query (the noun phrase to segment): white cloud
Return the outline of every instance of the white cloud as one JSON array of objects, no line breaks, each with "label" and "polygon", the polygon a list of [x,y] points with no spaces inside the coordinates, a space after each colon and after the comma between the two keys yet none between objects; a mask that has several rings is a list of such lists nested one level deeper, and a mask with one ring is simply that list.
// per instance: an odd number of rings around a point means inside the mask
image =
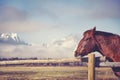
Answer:
[{"label": "white cloud", "polygon": [[16,21],[12,22],[2,23],[0,25],[0,32],[24,32],[22,33],[28,32],[32,32],[39,31],[44,28],[48,28],[52,26],[50,25],[48,25],[44,23],[38,22],[40,21],[32,21],[26,20],[28,21]]},{"label": "white cloud", "polygon": [[28,17],[27,16],[26,12],[18,9],[14,7],[4,5],[0,5],[0,12],[1,10],[0,15],[0,22],[4,22],[17,20],[20,21],[20,20],[24,20]]},{"label": "white cloud", "polygon": [[32,20],[33,15],[28,15],[31,14],[26,11],[23,11],[17,8],[10,6],[3,5],[1,6],[0,4],[0,12],[1,10],[0,15],[0,32],[25,32],[23,33],[28,32],[33,32],[40,31],[42,29],[51,27],[54,25],[50,24],[48,25],[47,23],[43,21],[44,22],[35,19],[34,21],[34,19]]},{"label": "white cloud", "polygon": [[[69,16],[69,18],[73,17],[77,17],[83,20],[84,19],[99,19],[110,18],[114,18],[112,19],[116,18],[120,18],[120,9],[119,5],[120,1],[118,0],[113,0],[115,1],[111,0],[102,0],[98,1],[81,1],[83,2],[78,5],[76,2],[76,5],[72,3],[72,4],[67,2],[63,3],[61,3],[53,2],[51,6],[49,5],[51,4],[47,4],[46,6],[43,5],[47,11],[56,16],[58,16],[55,18],[62,18],[60,17],[64,18],[68,18]],[[61,4],[62,6],[64,8],[61,8]]]},{"label": "white cloud", "polygon": [[21,45],[13,46],[15,45],[0,45],[0,57],[31,57],[46,58],[61,58],[74,57],[74,49],[78,42],[78,37],[75,35],[69,35],[69,36],[59,40],[52,41],[51,43],[47,44],[40,45],[36,44],[38,45],[35,44],[31,46]]},{"label": "white cloud", "polygon": [[[72,3],[72,0],[71,2],[57,1],[37,1],[39,2],[35,1],[34,0],[34,4],[29,1],[25,2],[31,4],[29,5],[26,4],[26,5],[24,9],[20,9],[16,7],[3,5],[1,6],[0,4],[0,12],[1,10],[0,17],[0,32],[35,32],[45,28],[48,28],[56,25],[56,23],[58,27],[59,26],[63,25],[67,23],[69,23],[69,24],[76,21],[82,21],[90,19],[90,20],[93,19],[93,20],[96,19],[113,18],[120,18],[119,12],[120,13],[119,3],[120,1],[112,0],[105,0],[107,1],[102,0],[100,1],[81,1],[83,3],[78,4],[76,3],[80,1],[77,1],[76,1]],[[22,4],[20,3],[18,4],[22,6]]]}]

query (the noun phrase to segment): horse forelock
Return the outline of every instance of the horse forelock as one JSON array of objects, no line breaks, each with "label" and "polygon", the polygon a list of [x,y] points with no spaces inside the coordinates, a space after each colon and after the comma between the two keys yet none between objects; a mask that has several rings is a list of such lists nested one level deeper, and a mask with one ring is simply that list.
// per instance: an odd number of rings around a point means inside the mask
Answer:
[{"label": "horse forelock", "polygon": [[88,30],[84,32],[83,35],[85,36],[90,34],[91,30]]},{"label": "horse forelock", "polygon": [[93,29],[88,30],[83,33],[84,36],[93,37],[96,31],[96,30],[95,26]]}]

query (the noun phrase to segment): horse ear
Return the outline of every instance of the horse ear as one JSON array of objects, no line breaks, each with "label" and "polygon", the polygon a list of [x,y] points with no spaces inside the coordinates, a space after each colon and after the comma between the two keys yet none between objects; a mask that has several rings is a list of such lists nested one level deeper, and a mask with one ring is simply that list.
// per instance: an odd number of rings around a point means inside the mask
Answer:
[{"label": "horse ear", "polygon": [[91,32],[90,35],[94,35],[95,31],[96,31],[96,27],[95,26],[92,30],[91,28]]},{"label": "horse ear", "polygon": [[93,29],[94,33],[96,31],[96,27],[94,27]]}]

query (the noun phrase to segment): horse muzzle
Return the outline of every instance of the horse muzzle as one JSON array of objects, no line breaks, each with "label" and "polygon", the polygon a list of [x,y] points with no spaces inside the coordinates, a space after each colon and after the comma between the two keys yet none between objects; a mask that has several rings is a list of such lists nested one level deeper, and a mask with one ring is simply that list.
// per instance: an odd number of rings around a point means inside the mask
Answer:
[{"label": "horse muzzle", "polygon": [[74,56],[77,57],[82,57],[86,55],[87,55],[85,51],[82,52],[82,53],[75,51],[75,52]]},{"label": "horse muzzle", "polygon": [[76,50],[74,56],[76,57],[80,56],[80,55]]}]

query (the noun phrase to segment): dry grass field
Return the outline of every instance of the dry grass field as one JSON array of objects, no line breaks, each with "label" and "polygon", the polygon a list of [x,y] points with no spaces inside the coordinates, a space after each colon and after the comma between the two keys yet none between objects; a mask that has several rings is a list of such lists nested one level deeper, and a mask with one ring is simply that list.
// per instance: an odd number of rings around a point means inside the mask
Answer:
[{"label": "dry grass field", "polygon": [[[38,67],[25,67],[21,66],[23,67],[15,66],[17,67],[0,67],[0,80],[87,80],[87,67],[77,67],[77,66],[75,67],[63,66],[59,66],[53,67],[55,66]],[[105,67],[103,68],[96,68],[96,80],[117,80],[117,79],[110,68],[105,68]]]}]

